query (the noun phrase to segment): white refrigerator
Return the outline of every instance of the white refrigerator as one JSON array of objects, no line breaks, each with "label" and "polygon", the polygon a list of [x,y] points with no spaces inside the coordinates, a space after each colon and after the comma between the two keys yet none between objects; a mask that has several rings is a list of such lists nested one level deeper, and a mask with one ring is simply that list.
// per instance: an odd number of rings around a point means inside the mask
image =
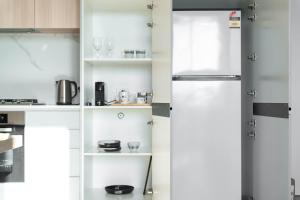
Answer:
[{"label": "white refrigerator", "polygon": [[172,149],[171,154],[172,200],[194,199],[201,200],[241,200],[241,12],[236,10],[226,11],[173,11],[173,36],[172,101],[171,121],[172,125]]}]

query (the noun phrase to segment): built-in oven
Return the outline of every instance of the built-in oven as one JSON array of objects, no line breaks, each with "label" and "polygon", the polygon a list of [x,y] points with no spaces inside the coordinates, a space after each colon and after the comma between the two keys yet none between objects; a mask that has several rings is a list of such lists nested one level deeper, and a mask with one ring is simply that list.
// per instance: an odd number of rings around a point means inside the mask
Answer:
[{"label": "built-in oven", "polygon": [[0,146],[0,183],[13,182],[24,182],[24,139],[25,117],[25,112],[0,112]]}]

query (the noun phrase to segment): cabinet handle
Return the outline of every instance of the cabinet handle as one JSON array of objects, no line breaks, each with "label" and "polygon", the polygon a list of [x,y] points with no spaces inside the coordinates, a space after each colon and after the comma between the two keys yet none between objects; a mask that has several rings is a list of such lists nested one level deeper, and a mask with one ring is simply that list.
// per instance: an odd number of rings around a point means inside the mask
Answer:
[{"label": "cabinet handle", "polygon": [[11,128],[0,128],[0,132],[4,132],[7,133],[10,132],[8,133],[13,132],[13,129]]}]

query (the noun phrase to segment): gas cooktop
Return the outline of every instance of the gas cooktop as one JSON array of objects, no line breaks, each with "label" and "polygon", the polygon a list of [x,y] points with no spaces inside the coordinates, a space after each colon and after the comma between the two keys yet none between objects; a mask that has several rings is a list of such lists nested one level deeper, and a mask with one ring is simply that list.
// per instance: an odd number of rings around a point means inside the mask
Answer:
[{"label": "gas cooktop", "polygon": [[0,99],[0,105],[39,105],[38,100],[36,99]]}]

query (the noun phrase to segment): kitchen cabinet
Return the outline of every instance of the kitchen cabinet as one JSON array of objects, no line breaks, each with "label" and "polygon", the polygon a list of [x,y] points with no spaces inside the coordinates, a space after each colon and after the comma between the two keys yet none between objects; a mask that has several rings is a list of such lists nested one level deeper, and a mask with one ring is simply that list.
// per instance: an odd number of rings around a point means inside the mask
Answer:
[{"label": "kitchen cabinet", "polygon": [[35,0],[35,28],[40,29],[78,29],[80,25],[80,1],[78,0]]},{"label": "kitchen cabinet", "polygon": [[[82,199],[89,200],[104,199],[118,199],[118,196],[107,195],[104,188],[109,185],[122,184],[127,184],[135,187],[133,193],[123,198],[130,199],[157,199],[170,200],[170,114],[171,68],[171,0],[162,1],[134,0],[123,0],[120,4],[120,0],[85,0],[82,9],[82,24],[81,28],[85,37],[81,40],[83,69],[82,73],[83,81],[81,86],[84,90],[81,104],[86,105],[87,101],[94,103],[94,86],[96,81],[103,81],[106,86],[106,97],[108,101],[116,98],[116,94],[123,88],[129,91],[132,97],[141,91],[153,92],[154,96],[152,106],[87,106],[83,106],[83,123],[82,138],[84,146],[83,157],[84,178],[82,187],[83,193]],[[121,141],[121,151],[112,153],[97,152],[97,140],[115,139]],[[113,43],[113,50],[110,56],[105,55],[105,44],[101,58],[97,57],[93,44],[94,37],[100,37]],[[146,50],[146,58],[124,58],[123,54],[124,50],[129,48]],[[151,173],[146,190],[153,189],[153,195],[143,195],[149,161],[152,155],[152,162]],[[126,143],[131,141],[138,141],[142,144],[138,152],[130,153]],[[167,110],[164,114],[157,113],[154,108]],[[118,118],[119,113],[125,114],[123,119]],[[124,170],[119,171],[120,167]],[[153,22],[154,26],[150,27]]]},{"label": "kitchen cabinet", "polygon": [[34,26],[34,0],[0,0],[0,28],[6,28],[10,29],[17,28],[33,28]]}]

